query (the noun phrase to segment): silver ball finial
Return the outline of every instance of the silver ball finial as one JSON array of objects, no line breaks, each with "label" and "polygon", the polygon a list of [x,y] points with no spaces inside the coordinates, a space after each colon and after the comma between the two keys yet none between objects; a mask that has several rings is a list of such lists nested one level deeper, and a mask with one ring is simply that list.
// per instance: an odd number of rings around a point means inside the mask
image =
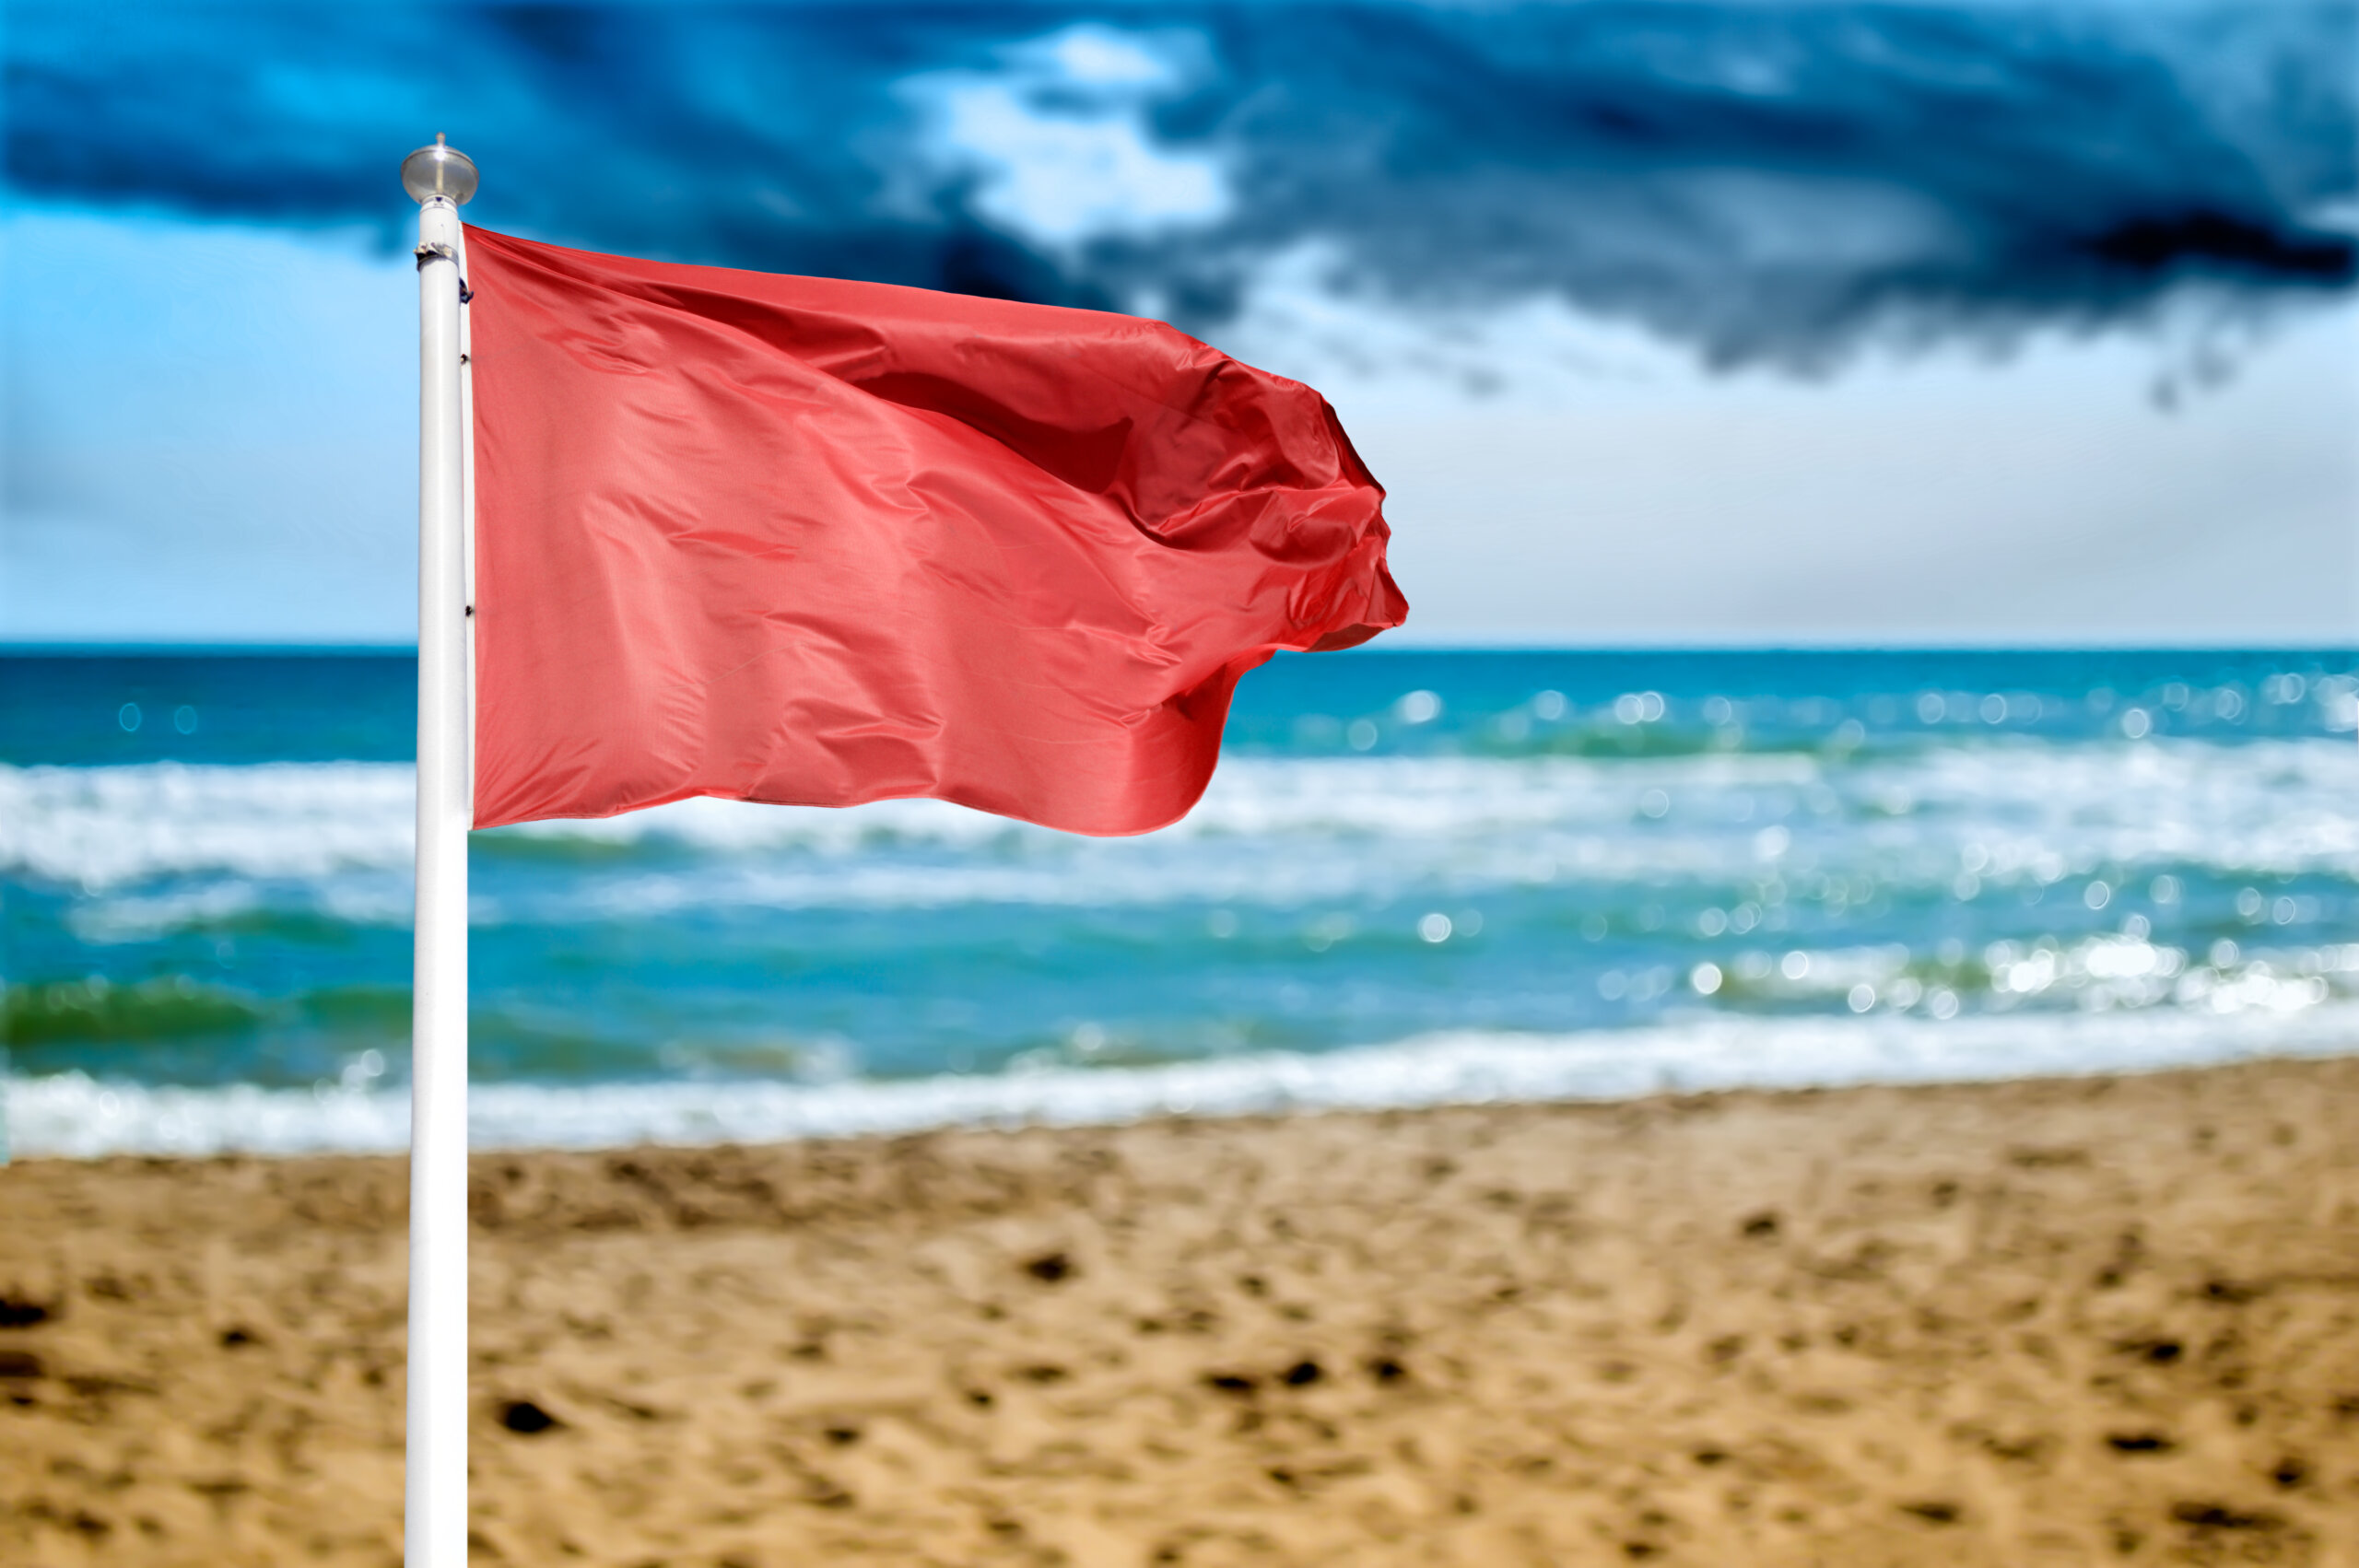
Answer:
[{"label": "silver ball finial", "polygon": [[466,155],[447,145],[443,134],[438,134],[433,144],[415,150],[402,161],[400,175],[405,191],[420,205],[439,195],[462,205],[470,200],[476,192],[479,176],[475,166]]}]

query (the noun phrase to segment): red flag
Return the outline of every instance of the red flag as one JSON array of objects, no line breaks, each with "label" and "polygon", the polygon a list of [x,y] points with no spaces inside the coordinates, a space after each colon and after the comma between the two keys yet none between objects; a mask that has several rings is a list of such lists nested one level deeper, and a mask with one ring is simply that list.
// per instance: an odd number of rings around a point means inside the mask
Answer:
[{"label": "red flag", "polygon": [[476,825],[608,814],[696,795],[824,806],[923,795],[1086,834],[1144,833],[1184,815],[1208,783],[1234,684],[1277,650],[1347,648],[1402,621],[1407,607],[1385,568],[1381,494],[1321,396],[1150,321],[893,287],[660,263],[572,251],[467,229],[476,466]]}]

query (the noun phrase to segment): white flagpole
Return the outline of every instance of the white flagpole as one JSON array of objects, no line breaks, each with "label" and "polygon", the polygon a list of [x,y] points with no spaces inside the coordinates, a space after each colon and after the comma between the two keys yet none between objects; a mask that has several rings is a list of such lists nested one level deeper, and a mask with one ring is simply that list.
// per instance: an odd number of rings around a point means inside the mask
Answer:
[{"label": "white flagpole", "polygon": [[419,659],[405,1562],[407,1568],[464,1568],[467,1558],[467,834],[471,820],[467,522],[469,423],[463,355],[463,234],[457,207],[475,193],[478,176],[472,162],[439,137],[402,165],[403,186],[420,205],[417,255],[420,293]]}]

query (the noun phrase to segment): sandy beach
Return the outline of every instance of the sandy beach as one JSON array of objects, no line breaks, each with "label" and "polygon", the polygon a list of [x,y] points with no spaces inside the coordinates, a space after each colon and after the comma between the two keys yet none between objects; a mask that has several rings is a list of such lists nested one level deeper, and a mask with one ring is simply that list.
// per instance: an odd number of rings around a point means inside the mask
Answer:
[{"label": "sandy beach", "polygon": [[[1148,1564],[2359,1562],[2359,1059],[2142,1077],[989,1133],[753,1149],[479,1156],[475,1163],[474,1506],[478,1562],[757,1567],[812,1562]],[[23,1163],[0,1174],[0,1560],[28,1565],[398,1562],[405,1237],[398,1160]]]}]

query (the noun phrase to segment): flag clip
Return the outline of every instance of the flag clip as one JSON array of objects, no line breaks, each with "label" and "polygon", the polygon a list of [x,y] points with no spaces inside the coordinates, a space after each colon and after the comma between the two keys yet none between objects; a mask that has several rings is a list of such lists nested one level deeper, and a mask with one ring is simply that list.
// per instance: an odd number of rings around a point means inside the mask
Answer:
[{"label": "flag clip", "polygon": [[[421,242],[413,252],[421,267],[429,257],[439,256],[452,261],[455,266],[460,261],[453,249],[448,243],[438,241]],[[474,294],[462,270],[460,276],[459,300],[463,306],[471,303]]]}]

